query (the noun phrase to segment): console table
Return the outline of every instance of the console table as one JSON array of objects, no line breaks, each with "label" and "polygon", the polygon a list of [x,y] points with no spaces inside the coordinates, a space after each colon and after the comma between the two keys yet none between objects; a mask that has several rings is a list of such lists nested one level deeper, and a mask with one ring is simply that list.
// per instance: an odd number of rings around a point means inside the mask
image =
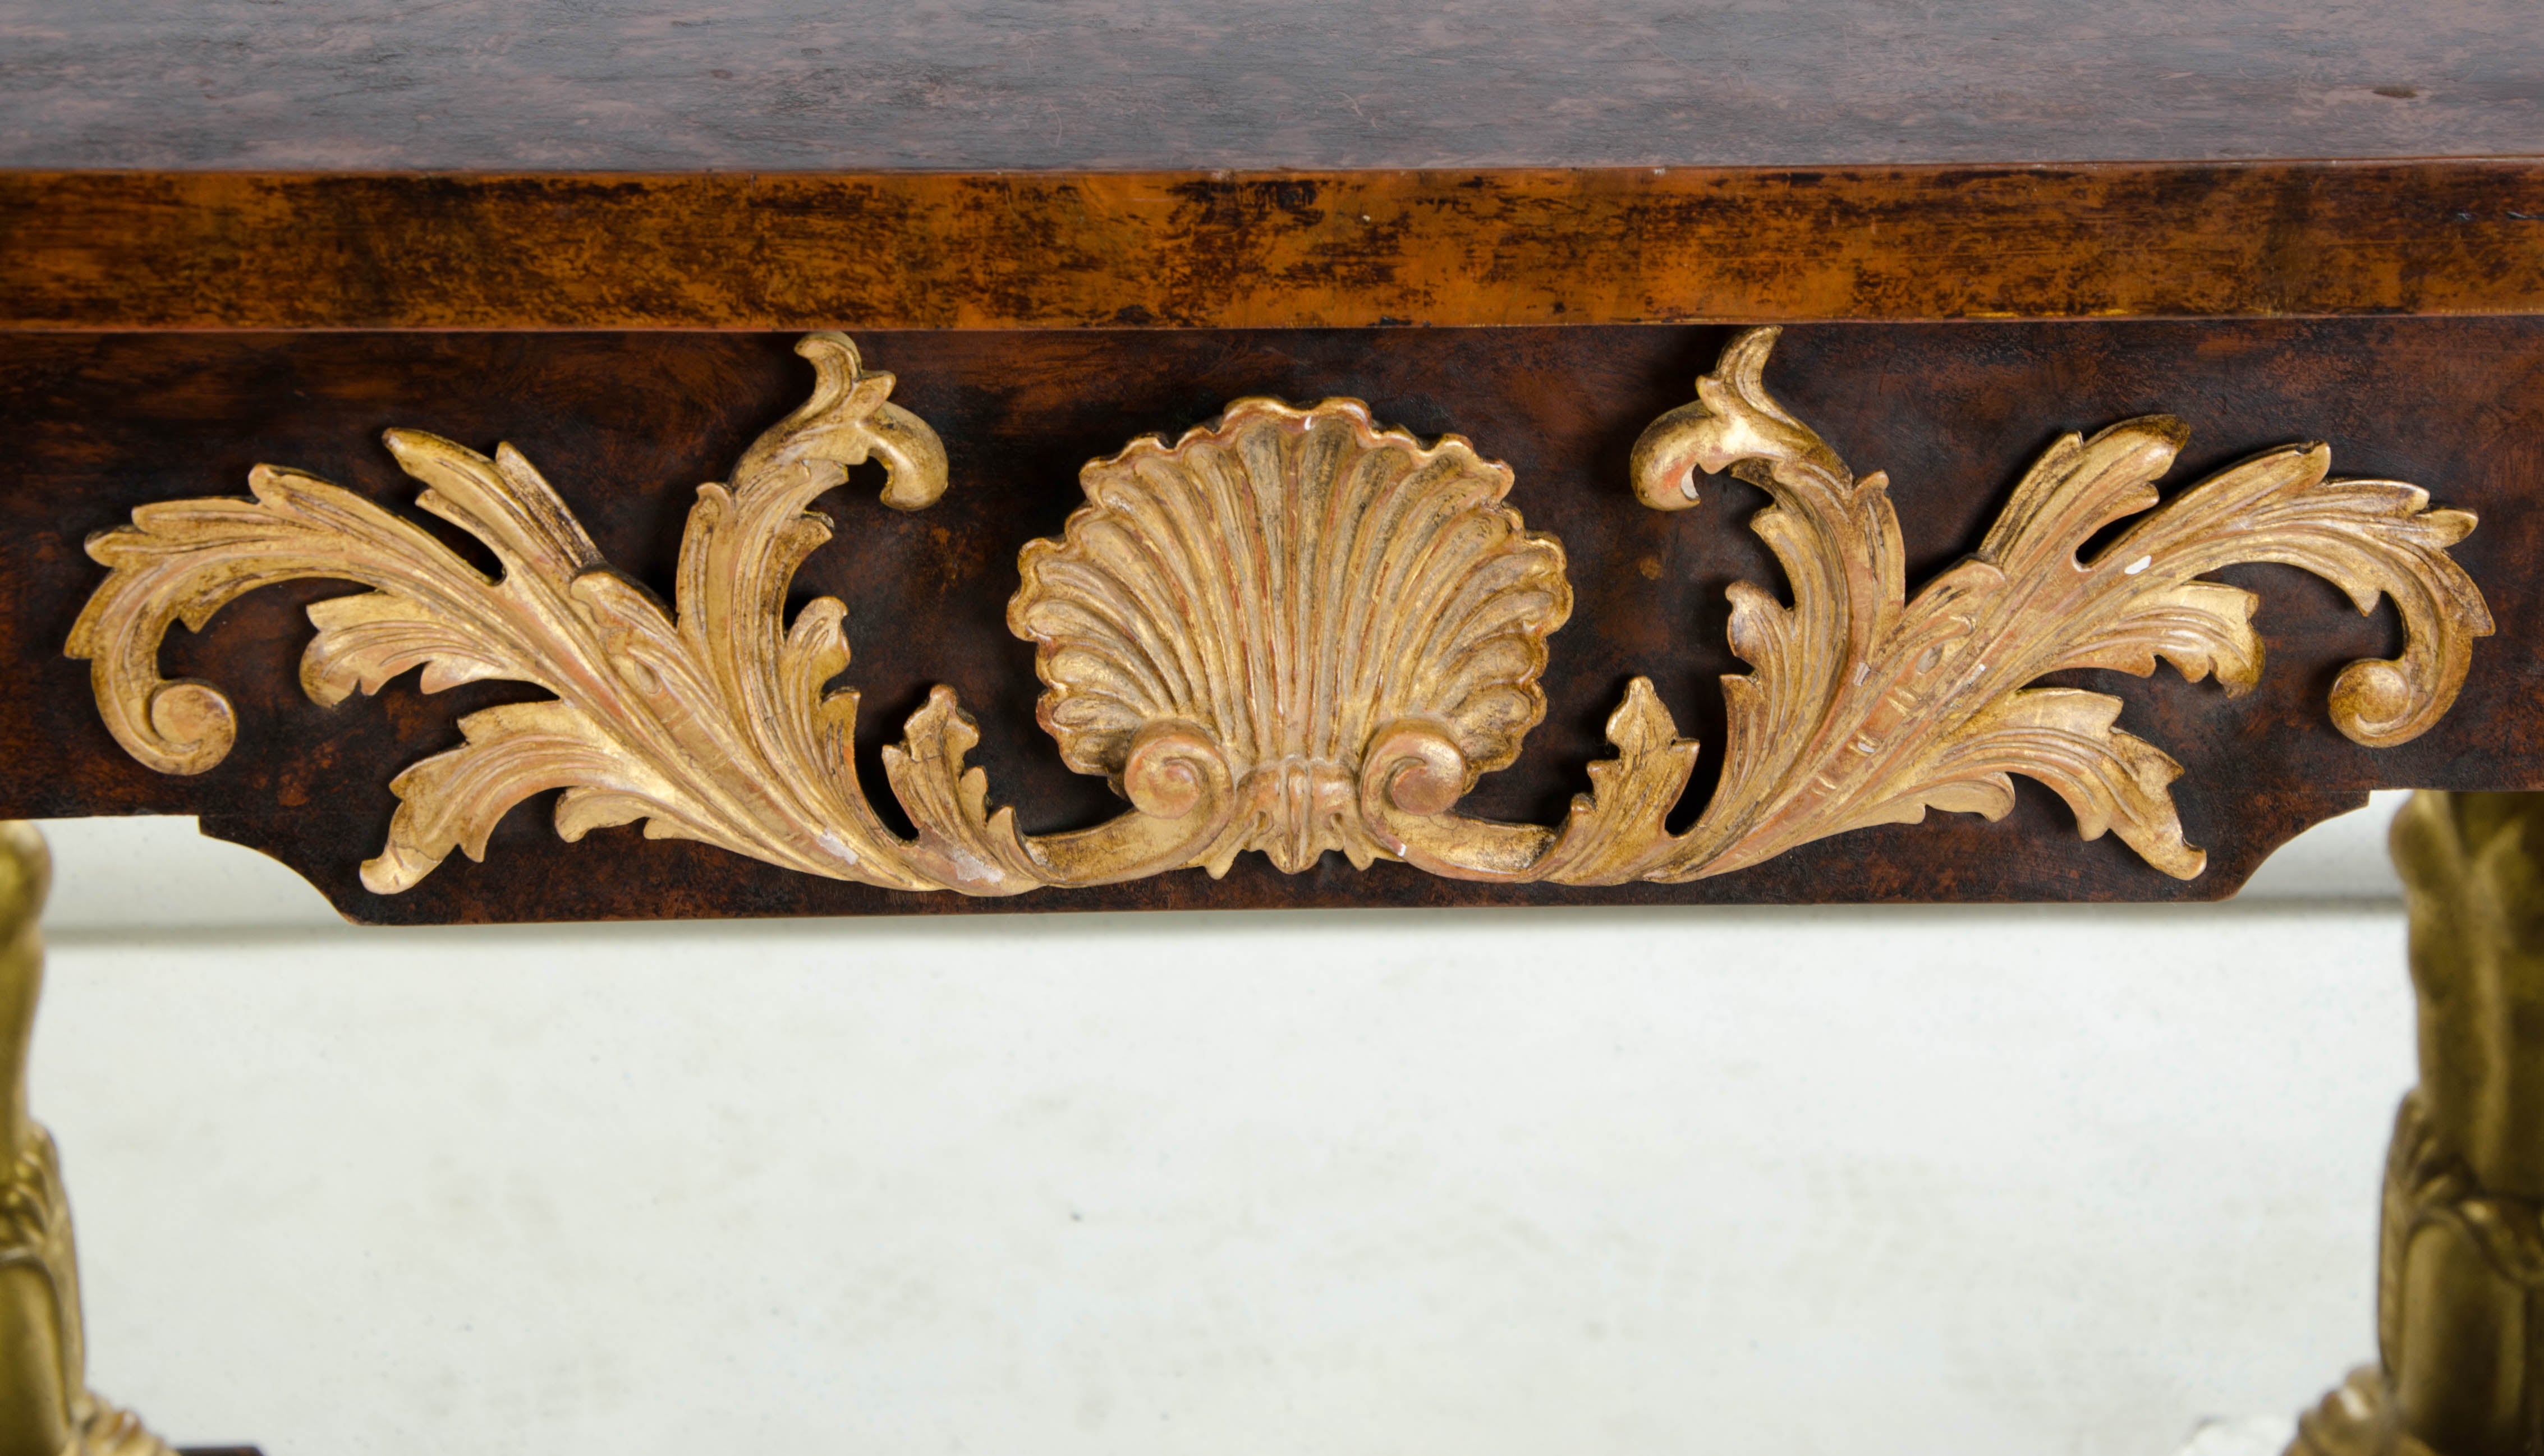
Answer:
[{"label": "console table", "polygon": [[[2544,789],[2544,49],[2513,6],[1977,4],[1273,6],[696,8],[218,4],[179,14],[112,1],[10,23],[0,90],[0,818],[177,812],[292,865],[354,921],[382,924],[1110,909],[2217,899],[2279,844],[2383,786],[2477,791],[2414,810],[2424,988],[2510,978],[2475,1011],[2436,1003],[2388,1224],[2452,1232],[2390,1240],[2386,1358],[2308,1424],[2315,1450],[2520,1451],[2544,1426],[2524,1335],[2544,1259],[2513,1114],[2534,1035],[2508,1011],[2538,937],[2518,790]],[[0,1249],[0,1388],[58,1391],[16,1450],[147,1449],[148,1437],[84,1395],[60,1181],[20,1107],[14,1254]],[[15,841],[18,921],[33,923],[36,851]],[[2499,1095],[2451,1113],[2449,1068]]]}]

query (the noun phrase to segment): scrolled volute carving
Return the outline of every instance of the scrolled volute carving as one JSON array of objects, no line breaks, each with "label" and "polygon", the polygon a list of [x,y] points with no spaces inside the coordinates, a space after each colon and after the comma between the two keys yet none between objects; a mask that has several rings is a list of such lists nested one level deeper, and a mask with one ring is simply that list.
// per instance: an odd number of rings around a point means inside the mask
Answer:
[{"label": "scrolled volute carving", "polygon": [[[158,678],[157,644],[175,620],[199,628],[238,594],[295,576],[346,579],[370,590],[316,605],[302,686],[327,704],[420,667],[427,692],[485,677],[534,684],[554,697],[463,717],[462,744],[396,776],[401,808],[364,883],[385,894],[411,886],[455,849],[478,858],[497,819],[527,795],[558,787],[561,836],[642,821],[649,836],[697,839],[783,867],[893,888],[987,895],[1112,882],[1195,865],[1217,875],[1248,849],[1295,872],[1336,849],[1359,867],[1385,857],[1461,879],[1587,884],[1685,880],[1738,870],[1814,840],[1938,809],[2002,817],[2021,773],[2064,797],[2087,839],[2110,831],[2167,874],[2199,873],[2168,789],[2182,767],[2117,725],[2118,698],[2032,683],[2062,668],[2175,669],[2246,692],[2263,668],[2250,592],[2198,578],[2233,562],[2281,561],[2335,581],[2363,611],[2391,597],[2408,632],[2400,657],[2351,665],[2331,694],[2335,724],[2371,748],[2410,740],[2445,713],[2491,621],[2476,587],[2446,552],[2475,523],[2400,482],[2333,480],[2321,445],[2271,449],[2160,503],[2155,486],[2185,441],[2182,426],[2159,416],[2057,442],[2026,476],[1977,552],[1909,596],[1900,531],[1880,473],[1860,477],[1763,387],[1774,329],[1739,335],[1690,403],[1653,423],[1631,455],[1632,489],[1663,513],[1699,504],[1698,476],[1729,470],[1774,498],[1752,525],[1782,565],[1791,606],[1755,583],[1732,588],[1731,646],[1753,671],[1726,679],[1725,766],[1715,793],[1687,833],[1665,829],[1698,757],[1647,679],[1631,679],[1607,727],[1616,757],[1587,766],[1588,789],[1554,827],[1476,820],[1455,807],[1480,774],[1511,764],[1546,709],[1539,679],[1572,603],[1562,548],[1506,504],[1512,474],[1454,435],[1427,446],[1347,399],[1303,408],[1249,398],[1172,444],[1151,437],[1084,468],[1086,503],[1058,537],[1025,546],[1008,625],[1036,646],[1040,719],[1072,768],[1106,777],[1130,807],[1091,829],[1028,836],[965,760],[980,735],[947,688],[934,688],[883,765],[915,837],[896,836],[863,795],[851,759],[856,693],[825,688],[850,661],[840,603],[824,597],[785,617],[793,573],[832,531],[810,503],[869,458],[890,466],[886,505],[920,510],[947,488],[943,447],[837,334],[803,341],[820,373],[813,398],[747,450],[730,483],[700,488],[668,606],[606,563],[542,477],[507,445],[490,458],[420,432],[390,432],[392,454],[428,487],[418,503],[487,543],[503,567],[490,579],[411,523],[309,475],[259,466],[250,498],[150,505],[89,547],[112,570],[70,635],[119,742],[163,772],[202,772],[236,736],[228,702],[208,685]],[[2088,561],[2083,543],[2128,517],[2139,519]]]}]

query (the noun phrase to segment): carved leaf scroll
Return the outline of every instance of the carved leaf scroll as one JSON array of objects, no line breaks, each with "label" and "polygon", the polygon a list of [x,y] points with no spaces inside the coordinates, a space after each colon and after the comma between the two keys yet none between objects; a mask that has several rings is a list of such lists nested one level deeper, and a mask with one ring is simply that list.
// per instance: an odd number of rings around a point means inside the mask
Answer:
[{"label": "carved leaf scroll", "polygon": [[462,746],[415,764],[391,781],[402,802],[380,855],[362,866],[365,885],[383,894],[411,887],[454,849],[481,858],[495,822],[528,795],[562,787],[555,823],[564,839],[642,819],[649,837],[694,839],[789,868],[904,889],[935,888],[956,879],[977,892],[1014,892],[1039,881],[949,859],[933,840],[904,846],[865,802],[849,758],[856,694],[822,689],[849,661],[839,603],[822,598],[785,622],[784,594],[798,564],[832,534],[828,520],[804,508],[870,458],[888,466],[887,505],[922,509],[946,489],[943,448],[923,422],[888,402],[893,376],[865,371],[845,337],[822,334],[799,346],[818,370],[813,398],[750,447],[731,483],[701,486],[685,533],[672,608],[607,564],[545,480],[509,445],[490,458],[423,432],[389,431],[386,443],[400,465],[428,487],[417,503],[485,543],[503,568],[492,580],[423,530],[347,491],[300,473],[260,466],[251,476],[252,499],[192,501],[142,508],[131,525],[94,537],[89,552],[114,570],[71,631],[68,654],[89,659],[107,724],[134,757],[165,772],[203,772],[225,756],[237,731],[228,701],[207,684],[157,680],[156,643],[174,619],[199,629],[222,605],[254,587],[296,577],[342,578],[371,590],[317,604],[301,680],[312,698],[329,705],[420,666],[426,692],[488,677],[536,685],[554,700],[490,708],[461,719]]},{"label": "carved leaf scroll", "polygon": [[[1731,469],[1776,500],[1753,524],[1789,574],[1792,607],[1746,583],[1733,589],[1732,647],[1756,672],[1727,679],[1726,769],[1714,797],[1687,837],[1660,837],[1639,875],[1669,881],[1737,870],[1810,841],[1871,824],[1920,821],[1929,808],[2000,817],[2012,806],[2012,773],[2037,778],[2067,800],[2088,840],[2110,830],[2161,870],[2187,879],[2205,862],[2186,842],[2168,786],[2183,770],[2167,754],[2114,726],[2121,703],[2106,694],[2027,686],[2056,670],[2100,666],[2146,676],[2161,657],[2194,682],[2213,673],[2231,695],[2256,685],[2263,660],[2250,592],[2193,578],[2235,562],[2271,561],[2302,567],[2341,586],[2363,614],[2392,597],[2409,642],[2399,660],[2354,663],[2338,679],[2330,704],[2336,726],[2361,745],[2387,747],[2425,732],[2455,699],[2469,666],[2472,639],[2494,630],[2477,587],[2445,551],[2475,526],[2469,513],[2428,509],[2425,492],[2397,482],[2330,479],[2323,445],[2273,449],[2204,480],[2159,508],[2155,485],[2186,439],[2179,423],[2159,416],[2057,442],[2025,477],[1977,552],[1906,599],[1898,528],[1880,473],[1859,478],[1765,393],[1761,372],[1776,330],[1744,333],[1699,386],[1699,400],[1657,421],[1634,450],[1635,489],[1648,506],[1673,511],[1695,504],[1694,473]],[[2143,518],[2089,561],[2077,554],[2096,531],[2134,515]]]},{"label": "carved leaf scroll", "polygon": [[[560,835],[633,823],[797,870],[900,889],[994,895],[1228,865],[1249,849],[1296,872],[1330,849],[1469,879],[1600,884],[1725,874],[1824,837],[1945,810],[2002,817],[2023,774],[2062,796],[2089,840],[2109,831],[2167,874],[2200,872],[2169,791],[2182,766],[2118,725],[2118,698],[2034,683],[2060,669],[2176,670],[2244,693],[2263,670],[2252,594],[2200,577],[2237,561],[2293,564],[2339,584],[2363,613],[2392,599],[2408,635],[2399,658],[2351,664],[2331,693],[2334,723],[2370,748],[2408,741],[2445,713],[2491,621],[2477,588],[2446,552],[2475,523],[2396,481],[2332,480],[2322,445],[2272,449],[2159,502],[2185,431],[2159,416],[2057,442],[2024,478],[1977,551],[1911,594],[1885,477],[1859,476],[1763,387],[1774,329],[1741,334],[1690,403],[1655,422],[1633,451],[1633,489],[1662,512],[1697,504],[1696,476],[1730,469],[1774,498],[1752,524],[1782,566],[1790,605],[1754,583],[1733,587],[1730,644],[1753,671],[1728,678],[1722,777],[1688,833],[1665,830],[1698,758],[1647,680],[1633,679],[1607,726],[1617,756],[1588,766],[1589,790],[1556,827],[1477,821],[1453,808],[1480,773],[1508,765],[1546,709],[1538,680],[1572,602],[1561,547],[1504,504],[1512,476],[1456,436],[1430,445],[1377,425],[1361,402],[1241,400],[1171,445],[1151,438],[1084,469],[1087,503],[1059,538],[1025,547],[1009,626],[1037,646],[1042,721],[1073,768],[1105,776],[1131,806],[1104,825],[1026,836],[966,760],[980,734],[941,686],[883,756],[887,779],[917,835],[894,835],[864,796],[852,760],[855,692],[825,688],[850,662],[842,606],[824,597],[785,616],[793,573],[832,533],[811,503],[870,458],[888,465],[887,505],[919,510],[947,488],[943,448],[838,334],[808,336],[814,396],[747,450],[730,483],[699,488],[668,606],[607,564],[548,484],[509,445],[489,457],[421,432],[390,431],[391,452],[426,488],[418,504],[486,543],[502,569],[491,579],[413,524],[313,476],[259,466],[248,499],[154,504],[89,545],[110,572],[71,633],[110,729],[137,759],[165,772],[203,772],[236,737],[231,706],[210,685],[158,678],[157,644],[176,620],[198,629],[239,594],[293,577],[340,578],[369,590],[317,604],[301,684],[327,705],[420,668],[425,692],[486,678],[533,684],[553,696],[463,717],[460,745],[395,776],[401,807],[365,884],[394,894],[458,850],[478,858],[497,820],[529,795],[557,788]],[[2134,517],[2114,542],[2086,559],[2085,542]]]}]

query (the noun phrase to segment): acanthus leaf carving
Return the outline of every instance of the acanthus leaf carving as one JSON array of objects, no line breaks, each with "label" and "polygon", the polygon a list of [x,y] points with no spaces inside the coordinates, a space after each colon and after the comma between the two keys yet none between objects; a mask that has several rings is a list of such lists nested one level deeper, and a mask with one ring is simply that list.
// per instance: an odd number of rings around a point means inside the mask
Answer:
[{"label": "acanthus leaf carving", "polygon": [[564,838],[642,820],[650,837],[693,839],[793,869],[905,889],[941,888],[866,803],[849,758],[855,696],[823,688],[849,661],[838,602],[820,598],[786,623],[784,595],[798,565],[831,536],[828,521],[806,507],[869,458],[888,465],[887,505],[920,510],[946,489],[943,449],[923,422],[888,402],[892,375],[865,371],[844,336],[817,333],[798,346],[818,370],[813,398],[748,449],[730,484],[701,486],[677,565],[674,610],[607,564],[548,483],[509,445],[490,457],[422,432],[390,431],[385,439],[400,466],[427,486],[417,503],[485,543],[503,569],[491,580],[428,533],[350,492],[296,472],[258,467],[250,499],[143,508],[132,525],[93,538],[90,554],[115,569],[75,624],[66,650],[91,661],[110,728],[134,756],[165,772],[200,772],[219,763],[236,735],[231,707],[209,685],[157,681],[157,640],[180,617],[199,629],[218,607],[253,587],[297,576],[349,580],[370,591],[318,604],[302,686],[324,703],[423,665],[427,692],[486,677],[533,685],[554,700],[485,709],[460,720],[461,746],[413,765],[391,781],[402,801],[385,848],[362,871],[368,888],[391,894],[415,884],[454,849],[479,858],[495,821],[526,796],[563,787],[556,824]]},{"label": "acanthus leaf carving", "polygon": [[[2155,417],[2057,442],[2025,477],[1978,551],[1906,600],[1897,526],[1881,474],[1859,478],[1766,395],[1761,372],[1776,330],[1757,329],[1735,341],[1694,404],[1657,421],[1635,447],[1635,488],[1646,504],[1669,511],[1696,504],[1695,473],[1730,470],[1768,491],[1777,504],[1752,524],[1786,568],[1795,604],[1789,609],[1756,586],[1736,587],[1731,646],[1756,672],[1724,681],[1729,709],[1724,779],[1692,832],[1661,853],[1645,877],[1670,881],[1739,869],[1815,839],[1875,823],[1917,820],[1929,808],[2002,815],[2015,772],[2041,780],[2068,802],[2088,839],[2109,828],[2158,868],[2187,879],[2205,860],[2186,844],[2168,786],[2182,769],[2158,749],[2115,728],[2115,698],[2026,686],[2059,668],[2099,666],[2145,675],[2163,658],[2194,682],[2213,672],[2230,694],[2250,689],[2262,667],[2250,593],[2193,578],[2239,561],[2296,565],[2341,585],[2363,613],[2392,596],[2409,638],[2401,659],[2351,664],[2335,686],[2334,722],[2362,745],[2386,747],[2425,732],[2454,700],[2469,666],[2471,640],[2494,629],[2477,588],[2445,550],[2474,527],[2468,513],[2428,510],[2425,492],[2396,482],[2330,480],[2323,445],[2274,449],[2195,484],[2160,507],[2155,485],[2186,439],[2178,421]],[[2095,532],[2135,515],[2142,518],[2088,562],[2077,554]]]},{"label": "acanthus leaf carving", "polygon": [[[490,579],[416,526],[313,476],[258,466],[249,498],[150,505],[89,547],[112,570],[70,635],[118,740],[162,772],[200,772],[221,760],[237,731],[227,700],[207,685],[157,678],[157,642],[177,619],[198,629],[238,594],[294,576],[349,580],[369,590],[316,604],[302,687],[328,704],[419,668],[426,692],[487,678],[531,684],[553,696],[463,717],[460,745],[399,773],[400,812],[364,882],[386,894],[412,886],[454,849],[479,857],[495,822],[529,794],[560,787],[559,834],[636,823],[792,869],[899,889],[1003,895],[1199,867],[1216,875],[1248,849],[1295,872],[1329,850],[1468,879],[1587,885],[1727,874],[1827,836],[1945,811],[2004,816],[2022,774],[2061,796],[2087,839],[2110,832],[2167,874],[2200,872],[2170,793],[2182,766],[2118,725],[2118,698],[2036,682],[2059,669],[2157,670],[2246,692],[2264,668],[2252,593],[2201,577],[2238,561],[2289,563],[2336,582],[2363,612],[2394,600],[2408,640],[2397,659],[2351,664],[2331,694],[2335,724],[2371,748],[2410,740],[2445,713],[2491,621],[2477,588],[2447,552],[2475,524],[2403,483],[2332,479],[2322,445],[2272,449],[2161,500],[2185,430],[2158,416],[2057,441],[2023,478],[1977,550],[1912,594],[1885,476],[1859,475],[1763,386],[1775,329],[1739,335],[1689,403],[1647,429],[1630,465],[1636,495],[1661,512],[1699,504],[1698,476],[1730,471],[1772,497],[1751,525],[1782,566],[1789,602],[1751,582],[1731,588],[1730,645],[1751,671],[1722,680],[1727,722],[1719,782],[1685,834],[1666,829],[1698,761],[1647,678],[1632,679],[1607,726],[1617,756],[1588,766],[1589,789],[1555,827],[1480,821],[1454,807],[1480,774],[1508,765],[1543,714],[1548,641],[1572,608],[1562,548],[1505,503],[1512,475],[1454,435],[1427,446],[1346,399],[1304,408],[1249,398],[1173,444],[1147,438],[1082,472],[1087,501],[1059,537],[1026,545],[1008,617],[1047,686],[1037,712],[1071,768],[1106,777],[1130,807],[1091,829],[1028,836],[968,761],[980,731],[941,686],[884,753],[885,775],[917,837],[897,837],[867,801],[852,760],[856,692],[827,686],[850,664],[844,607],[827,597],[785,613],[795,570],[833,531],[811,503],[870,458],[888,465],[887,506],[921,510],[947,488],[943,446],[838,334],[803,341],[819,376],[811,399],[747,449],[730,482],[699,488],[668,606],[608,564],[544,478],[509,445],[489,457],[418,431],[388,435],[427,509],[484,542],[501,566]],[[2087,541],[2130,522],[2088,560]]]}]

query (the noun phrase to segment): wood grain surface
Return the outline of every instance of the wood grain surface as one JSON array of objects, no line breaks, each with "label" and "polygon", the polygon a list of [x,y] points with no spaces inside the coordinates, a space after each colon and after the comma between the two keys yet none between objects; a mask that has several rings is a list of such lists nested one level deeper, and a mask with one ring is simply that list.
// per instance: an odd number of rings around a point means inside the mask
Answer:
[{"label": "wood grain surface", "polygon": [[1097,0],[1081,3],[581,0],[314,0],[282,6],[258,0],[14,0],[0,8],[0,167],[674,171],[1765,166],[2506,155],[2544,152],[2544,65],[2532,5],[2513,0],[2325,3],[2321,0],[1957,0],[1943,4],[1868,0],[1371,0],[1346,6],[1243,0]]},{"label": "wood grain surface", "polygon": [[[2019,474],[2058,433],[2169,410],[2191,428],[2173,485],[2282,442],[2328,441],[2337,474],[2408,478],[2483,522],[2456,553],[2487,593],[2503,631],[2477,644],[2465,695],[2437,729],[2396,751],[2358,749],[2328,722],[2323,695],[2343,663],[2396,646],[2390,607],[2362,619],[2332,587],[2289,568],[2238,567],[2225,578],[2259,592],[2269,663],[2259,690],[2239,700],[2172,676],[2064,675],[2128,701],[2122,722],[2186,766],[2175,794],[2210,869],[2187,883],[2154,872],[2112,839],[2080,843],[2065,807],[2027,783],[2004,824],[1951,815],[1828,840],[1754,868],[1681,887],[1497,888],[1432,878],[1391,863],[1356,873],[1334,856],[1294,877],[1249,854],[1224,882],[1190,871],[1112,888],[987,901],[886,892],[790,874],[702,847],[608,830],[571,847],[554,840],[539,799],[508,818],[483,865],[455,858],[404,896],[369,895],[355,868],[381,844],[397,768],[455,743],[454,717],[523,690],[485,683],[427,697],[409,678],[330,711],[297,689],[307,603],[343,590],[320,582],[259,592],[167,646],[171,674],[210,678],[238,703],[242,737],[230,760],[197,778],[161,777],[128,759],[100,725],[83,666],[58,655],[71,620],[102,575],[80,543],[148,501],[241,492],[251,463],[295,464],[409,511],[415,492],[376,442],[390,424],[432,429],[483,449],[509,440],[544,470],[610,559],[663,589],[695,482],[722,477],[749,439],[802,399],[808,374],[779,334],[156,334],[21,336],[0,360],[0,415],[15,445],[0,468],[0,655],[22,674],[0,704],[0,817],[177,812],[290,862],[356,919],[402,923],[1164,907],[2169,899],[2228,894],[2271,847],[2379,786],[2544,787],[2537,691],[2544,684],[2544,321],[2390,320],[1805,327],[1788,332],[1769,383],[1861,470],[1888,469],[1918,582],[1973,547]],[[1001,619],[1022,543],[1055,532],[1079,499],[1075,467],[1143,433],[1182,431],[1241,394],[1366,397],[1381,420],[1428,437],[1455,430],[1517,470],[1512,505],[1568,548],[1576,611],[1551,641],[1549,720],[1466,801],[1472,812],[1552,822],[1577,790],[1626,678],[1644,672],[1706,755],[1676,822],[1691,819],[1718,768],[1726,585],[1782,580],[1746,524],[1765,498],[1724,479],[1698,510],[1663,518],[1633,502],[1624,468],[1632,439],[1710,365],[1726,332],[1687,327],[1494,330],[868,333],[859,342],[948,442],[955,484],[944,502],[912,516],[884,511],[862,477],[823,503],[842,527],[797,583],[846,602],[868,793],[889,806],[876,755],[935,682],[951,685],[981,723],[992,793],[1036,833],[1097,821],[1117,807],[1102,781],[1070,773],[1033,720],[1032,650]]]},{"label": "wood grain surface", "polygon": [[1271,327],[2368,313],[2495,313],[2544,310],[2544,162],[1897,170],[1837,173],[1651,172],[1260,176],[480,177],[0,174],[0,327],[711,328]]},{"label": "wood grain surface", "polygon": [[1245,175],[494,176],[0,173],[0,328],[785,328],[1276,327],[2544,312],[2544,161],[1872,169],[1844,171],[1637,170]]}]

